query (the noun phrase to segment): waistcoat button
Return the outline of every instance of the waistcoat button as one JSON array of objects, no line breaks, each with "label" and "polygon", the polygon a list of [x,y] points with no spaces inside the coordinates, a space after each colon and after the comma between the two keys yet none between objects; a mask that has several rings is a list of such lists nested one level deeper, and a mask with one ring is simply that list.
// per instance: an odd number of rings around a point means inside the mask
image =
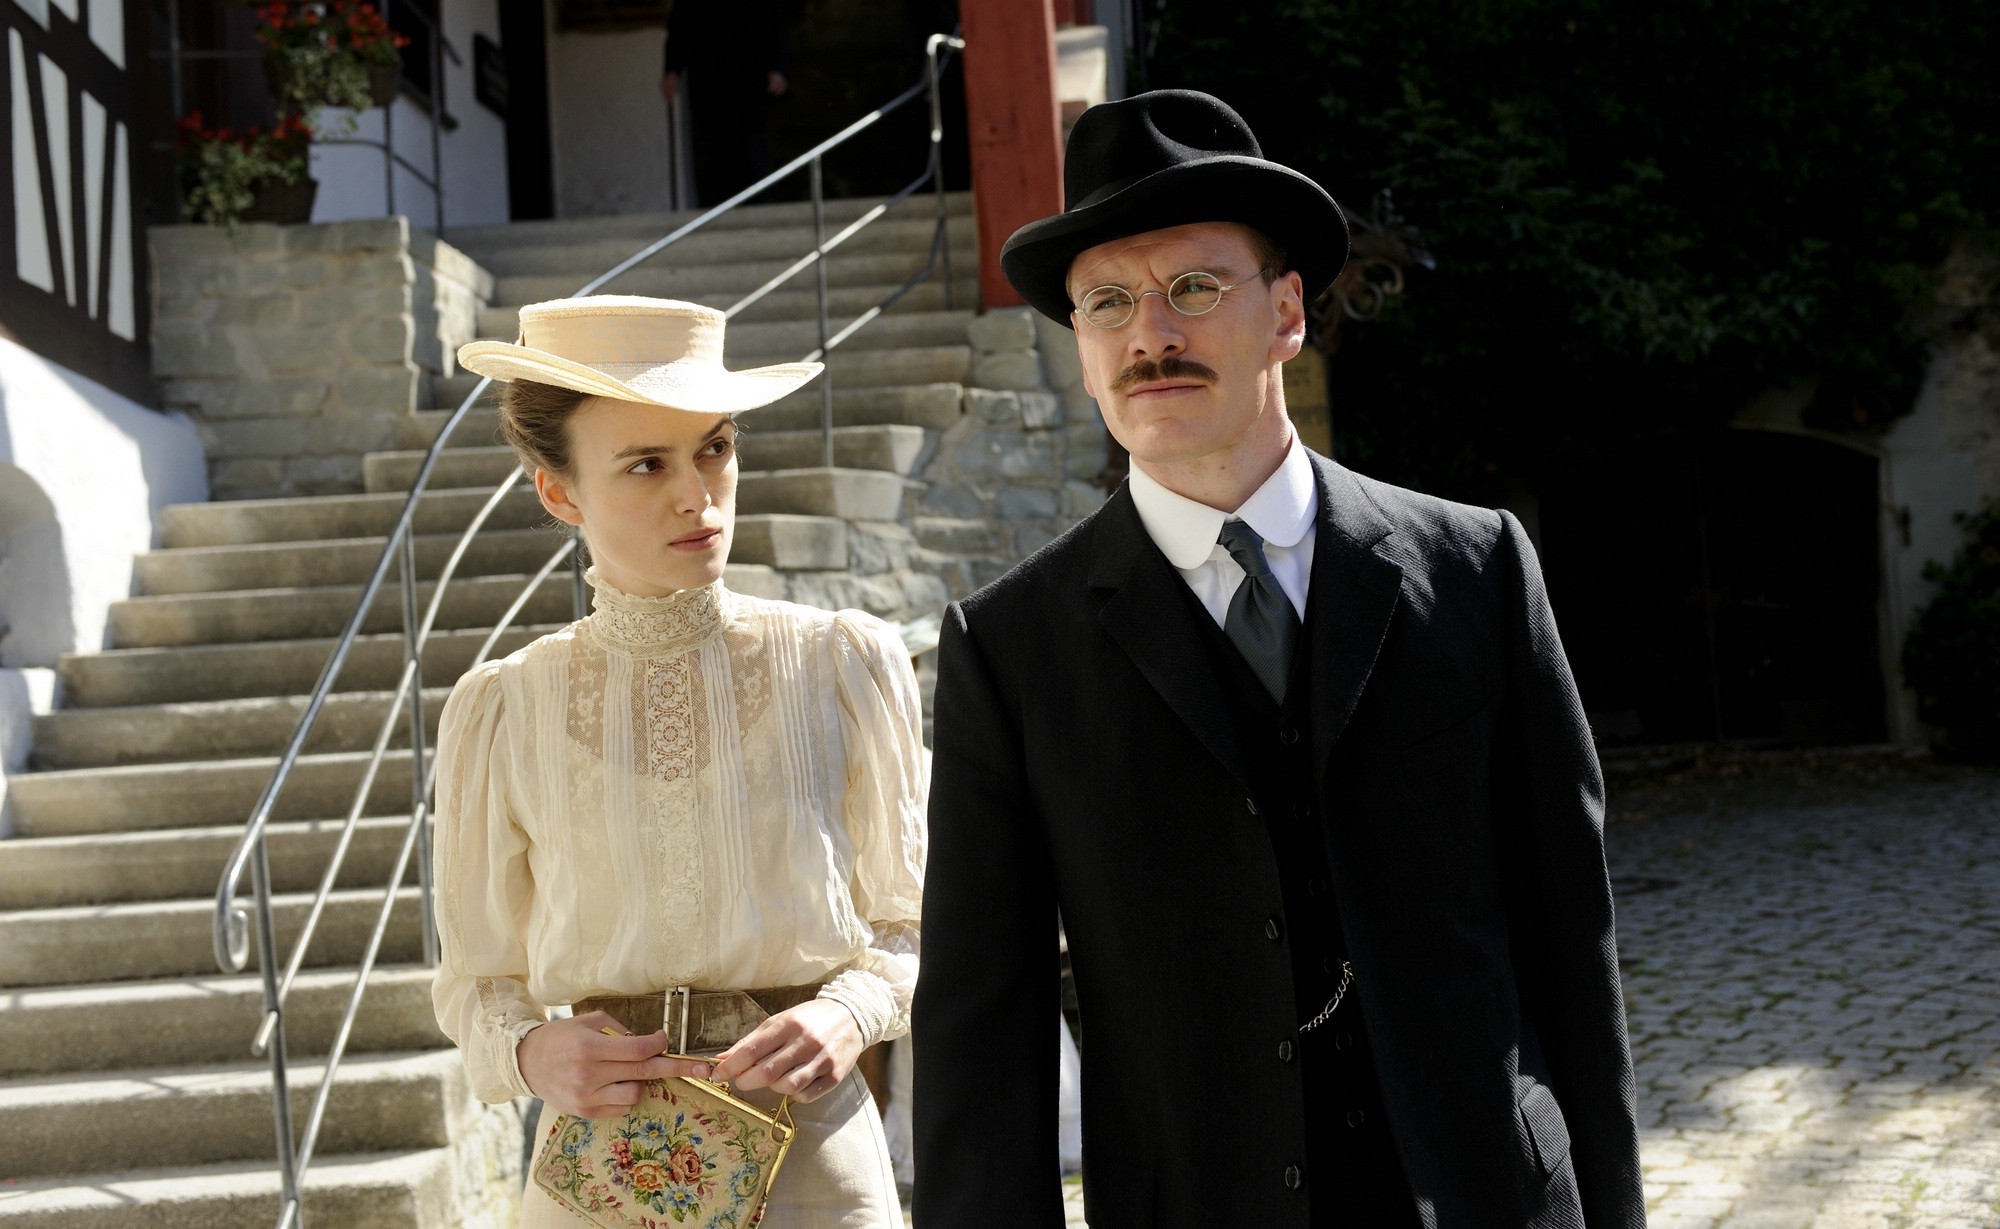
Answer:
[{"label": "waistcoat button", "polygon": [[1250,815],[1255,816],[1259,814],[1259,810],[1254,799],[1245,799],[1245,805]]},{"label": "waistcoat button", "polygon": [[1280,1041],[1278,1048],[1278,1058],[1281,1063],[1291,1063],[1293,1056],[1293,1043],[1288,1039]]},{"label": "waistcoat button", "polygon": [[1302,1184],[1303,1178],[1300,1170],[1296,1165],[1286,1167],[1283,1176],[1284,1185],[1289,1189],[1297,1190]]},{"label": "waistcoat button", "polygon": [[1353,1037],[1351,1033],[1343,1032],[1336,1035],[1334,1042],[1337,1050],[1348,1050],[1353,1044]]},{"label": "waistcoat button", "polygon": [[1299,740],[1299,732],[1295,727],[1285,726],[1279,732],[1279,741],[1286,746],[1295,745]]},{"label": "waistcoat button", "polygon": [[1265,933],[1268,939],[1275,942],[1280,939],[1281,929],[1278,921],[1275,917],[1266,920]]},{"label": "waistcoat button", "polygon": [[1363,1110],[1356,1108],[1349,1111],[1346,1116],[1346,1121],[1350,1128],[1358,1128],[1365,1120],[1365,1114]]}]

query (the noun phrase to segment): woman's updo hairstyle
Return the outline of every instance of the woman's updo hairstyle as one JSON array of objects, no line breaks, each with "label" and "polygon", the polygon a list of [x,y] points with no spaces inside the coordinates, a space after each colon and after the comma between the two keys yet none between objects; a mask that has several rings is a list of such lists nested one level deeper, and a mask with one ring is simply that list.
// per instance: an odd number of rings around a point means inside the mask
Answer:
[{"label": "woman's updo hairstyle", "polygon": [[589,394],[566,388],[523,380],[515,380],[507,384],[500,401],[501,429],[506,442],[514,449],[523,466],[531,472],[537,468],[565,477],[570,474],[572,459],[567,422]]}]

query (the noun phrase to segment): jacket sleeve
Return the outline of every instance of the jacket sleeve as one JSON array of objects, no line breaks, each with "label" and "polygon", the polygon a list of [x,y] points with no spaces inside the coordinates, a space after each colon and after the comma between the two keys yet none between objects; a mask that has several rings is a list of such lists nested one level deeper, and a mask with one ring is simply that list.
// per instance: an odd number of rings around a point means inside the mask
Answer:
[{"label": "jacket sleeve", "polygon": [[925,969],[916,993],[913,1031],[916,1192],[914,1223],[920,1229],[1055,1229],[1064,1223],[1060,1193],[1058,1132],[1059,1035],[1050,1023],[1060,1012],[1057,907],[1050,853],[1029,791],[1018,715],[1007,704],[959,604],[946,611],[939,653],[930,805],[930,848],[924,902]]},{"label": "jacket sleeve", "polygon": [[871,615],[843,610],[833,623],[838,644],[837,690],[847,762],[843,833],[853,863],[848,890],[856,915],[871,935],[860,955],[831,979],[818,996],[843,1003],[854,1015],[869,1046],[907,1033],[911,1001],[918,978],[921,941],[920,917],[925,859],[925,773],[920,696],[906,647],[894,628]]},{"label": "jacket sleeve", "polygon": [[507,801],[502,690],[495,662],[459,680],[440,718],[434,857],[440,961],[433,985],[434,1010],[441,1029],[459,1047],[476,1097],[489,1103],[534,1095],[521,1075],[514,1055],[524,1034],[546,1020],[546,1012],[527,990],[527,954],[522,934],[534,892],[526,835],[513,820]]},{"label": "jacket sleeve", "polygon": [[1518,857],[1510,915],[1522,933],[1512,945],[1521,1002],[1539,1040],[1568,1129],[1573,1167],[1590,1229],[1643,1229],[1645,1218],[1636,1132],[1636,1098],[1617,960],[1613,904],[1604,852],[1604,795],[1601,773],[1579,697],[1560,641],[1533,548],[1517,519],[1504,511],[1496,561],[1507,585],[1507,710],[1500,715],[1495,784],[1496,815]]}]

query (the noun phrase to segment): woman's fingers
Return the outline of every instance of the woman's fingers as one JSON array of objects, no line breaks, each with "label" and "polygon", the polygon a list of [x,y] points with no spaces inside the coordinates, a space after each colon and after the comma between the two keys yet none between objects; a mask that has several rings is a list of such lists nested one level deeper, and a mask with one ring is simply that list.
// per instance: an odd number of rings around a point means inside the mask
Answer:
[{"label": "woman's fingers", "polygon": [[817,1079],[803,1091],[792,1095],[793,1100],[804,1103],[809,1103],[816,1100],[830,1092],[840,1084],[841,1080],[828,1073]]},{"label": "woman's fingers", "polygon": [[795,1029],[780,1023],[785,1018],[780,1016],[761,1023],[717,1058],[714,1070],[714,1079],[735,1081],[754,1065],[787,1043]]},{"label": "woman's fingers", "polygon": [[661,1079],[679,1077],[690,1077],[700,1079],[713,1079],[714,1064],[703,1061],[690,1061],[660,1056],[639,1065],[640,1073],[636,1078],[647,1079]]}]

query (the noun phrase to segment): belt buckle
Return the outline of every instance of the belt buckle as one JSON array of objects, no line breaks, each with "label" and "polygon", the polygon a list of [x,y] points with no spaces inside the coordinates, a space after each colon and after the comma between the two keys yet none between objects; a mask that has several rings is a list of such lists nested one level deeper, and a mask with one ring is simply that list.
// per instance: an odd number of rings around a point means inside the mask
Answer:
[{"label": "belt buckle", "polygon": [[678,999],[680,1007],[678,1045],[676,1053],[683,1055],[688,1054],[689,1026],[689,1018],[691,1003],[691,988],[685,985],[677,987],[668,993],[668,1004],[670,1009],[674,1000]]}]

